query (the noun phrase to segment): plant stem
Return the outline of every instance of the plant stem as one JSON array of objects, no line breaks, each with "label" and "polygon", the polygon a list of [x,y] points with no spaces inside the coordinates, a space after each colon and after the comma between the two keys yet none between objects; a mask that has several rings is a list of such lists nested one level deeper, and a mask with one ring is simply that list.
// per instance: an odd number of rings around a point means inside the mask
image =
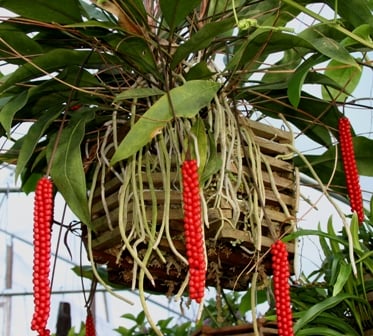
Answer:
[{"label": "plant stem", "polygon": [[292,0],[281,0],[285,3],[299,10],[322,23],[331,25],[332,27],[354,40],[371,49],[373,49],[373,43],[370,42],[364,39],[352,32],[346,29],[340,25],[336,23],[333,23],[326,19],[320,15],[305,7]]}]

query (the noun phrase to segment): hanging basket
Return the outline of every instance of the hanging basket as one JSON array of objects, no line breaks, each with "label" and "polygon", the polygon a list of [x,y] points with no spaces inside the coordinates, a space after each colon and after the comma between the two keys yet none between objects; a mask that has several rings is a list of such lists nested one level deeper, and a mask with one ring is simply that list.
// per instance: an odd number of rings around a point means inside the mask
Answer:
[{"label": "hanging basket", "polygon": [[[216,143],[216,153],[209,149],[209,160],[218,162],[222,166],[205,179],[203,193],[203,210],[206,253],[208,264],[206,280],[207,286],[238,290],[246,290],[252,278],[253,270],[256,266],[261,276],[271,273],[270,257],[267,252],[273,241],[273,235],[280,236],[294,230],[298,195],[295,170],[290,158],[292,140],[292,133],[242,117],[233,122],[232,128],[241,131],[242,138],[231,136],[219,144],[219,135],[209,133],[218,140],[209,143]],[[134,158],[127,160],[114,171],[110,169],[100,170],[93,194],[91,207],[93,231],[92,252],[95,263],[106,265],[110,282],[136,289],[140,270],[147,270],[142,285],[147,290],[172,295],[185,287],[188,268],[185,256],[180,164],[181,160],[178,154],[173,152],[174,127],[168,127],[161,136],[161,144],[150,145]],[[294,255],[294,243],[288,243],[289,258]],[[159,157],[161,146],[166,147],[166,154]],[[220,163],[219,157],[225,157],[224,163]]]}]

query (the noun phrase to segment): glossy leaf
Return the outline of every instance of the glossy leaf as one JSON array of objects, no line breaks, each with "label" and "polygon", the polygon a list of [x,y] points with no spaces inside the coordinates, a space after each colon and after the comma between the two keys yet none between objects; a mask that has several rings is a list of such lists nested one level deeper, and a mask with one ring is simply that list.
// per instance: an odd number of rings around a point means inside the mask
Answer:
[{"label": "glossy leaf", "polygon": [[164,18],[167,23],[169,27],[171,32],[173,32],[176,26],[180,24],[185,19],[187,15],[191,13],[194,8],[202,1],[200,0],[191,0],[187,1],[183,0],[159,0],[159,4],[163,14]]},{"label": "glossy leaf", "polygon": [[64,198],[71,209],[80,220],[86,225],[90,225],[90,214],[88,208],[88,204],[86,192],[86,181],[83,166],[80,146],[85,133],[85,129],[86,123],[90,121],[94,118],[94,114],[91,109],[83,109],[76,111],[68,122],[62,133],[57,145],[56,150],[52,158],[53,147],[56,137],[51,141],[48,147],[48,161],[52,160],[50,174],[56,186]]},{"label": "glossy leaf", "polygon": [[230,19],[221,21],[208,23],[204,26],[193,35],[186,41],[178,47],[175,53],[171,62],[171,67],[173,68],[177,66],[180,62],[190,54],[198,51],[204,48],[210,48],[213,40],[221,34],[234,28],[234,20]]},{"label": "glossy leaf", "polygon": [[322,23],[320,24],[314,25],[300,33],[299,36],[309,42],[313,47],[316,50],[322,55],[326,56],[331,59],[338,61],[343,64],[348,64],[354,66],[358,66],[355,60],[352,56],[338,41],[339,38],[343,38],[332,27],[332,25]]},{"label": "glossy leaf", "polygon": [[288,83],[288,89],[287,91],[289,100],[293,106],[298,107],[299,102],[301,97],[302,88],[306,77],[312,67],[320,62],[323,59],[318,55],[313,55],[299,66],[291,77]]},{"label": "glossy leaf", "polygon": [[287,235],[283,238],[281,239],[285,242],[289,242],[300,237],[305,236],[315,236],[327,238],[327,239],[334,240],[339,243],[345,246],[348,246],[348,242],[347,242],[340,237],[338,236],[332,236],[325,232],[320,229],[316,230],[312,229],[302,229],[298,230],[293,233]]},{"label": "glossy leaf", "polygon": [[[332,240],[330,240],[331,251],[334,256],[341,254],[341,248],[339,245],[339,244]],[[332,220],[332,217],[329,217],[327,225],[327,231],[330,236],[336,236]]]},{"label": "glossy leaf", "polygon": [[357,63],[347,50],[342,47],[338,42],[328,37],[319,37],[310,41],[317,51],[326,56],[343,64],[348,64],[353,66],[357,66]]},{"label": "glossy leaf", "polygon": [[[196,118],[196,120],[191,129],[191,131],[194,135],[197,140],[197,144],[198,148],[193,150],[198,151],[199,162],[197,163],[199,164],[198,168],[199,176],[202,176],[202,173],[205,167],[206,163],[208,159],[208,136],[207,136],[205,127],[204,122],[201,118]],[[192,139],[190,139],[189,146],[193,145],[195,148],[195,144]]]},{"label": "glossy leaf", "polygon": [[28,100],[28,92],[26,91],[22,91],[21,93],[17,95],[1,108],[0,113],[0,122],[1,124],[4,128],[7,134],[10,135],[10,131],[12,124],[13,119],[16,113],[25,106]]},{"label": "glossy leaf", "polygon": [[[259,49],[261,58],[265,58],[269,55],[278,52],[295,49],[298,53],[300,55],[313,49],[312,45],[306,40],[297,35],[281,32],[274,32],[266,30],[265,31],[261,30],[254,39],[251,35],[235,51],[226,69],[232,70],[244,67],[248,64],[253,66],[258,57],[258,53]],[[266,48],[262,48],[265,44]]]},{"label": "glossy leaf", "polygon": [[208,132],[209,157],[201,175],[200,180],[201,185],[203,185],[205,181],[207,181],[211,176],[219,171],[222,167],[223,161],[220,154],[218,153],[216,143],[215,143],[213,134],[210,133],[212,132]]},{"label": "glossy leaf", "polygon": [[124,38],[120,35],[116,36],[114,35],[107,39],[108,42],[115,51],[124,58],[124,61],[133,66],[136,71],[144,75],[152,74],[156,78],[161,80],[163,74],[159,72],[159,70],[155,61],[151,50],[147,42],[143,38],[137,37],[130,37]]},{"label": "glossy leaf", "polygon": [[370,7],[366,0],[353,0],[343,1],[339,0],[336,4],[336,0],[324,0],[331,8],[336,8],[340,17],[347,22],[351,24],[356,27],[362,24],[369,22],[373,19]]},{"label": "glossy leaf", "polygon": [[[371,42],[372,41],[371,36],[373,32],[373,28],[370,24],[364,23],[354,29],[353,32],[354,34],[362,38],[367,41]],[[350,37],[346,37],[341,43],[345,48],[352,46],[354,46],[359,43],[358,42]]]},{"label": "glossy leaf", "polygon": [[[16,26],[6,22],[0,23],[0,37],[3,41],[0,40],[0,56],[5,59],[6,59],[8,63],[15,64],[21,64],[25,62],[20,56],[14,55],[16,51],[21,55],[29,56],[33,55],[37,55],[43,51],[40,45],[24,32],[17,28]],[[12,49],[7,46],[9,45]]]},{"label": "glossy leaf", "polygon": [[186,81],[194,80],[207,79],[211,79],[212,75],[214,74],[209,68],[206,62],[202,61],[200,61],[200,62],[193,66],[188,72],[185,76]]},{"label": "glossy leaf", "polygon": [[37,57],[32,60],[33,64],[27,63],[20,67],[4,79],[0,88],[0,93],[4,91],[12,86],[39,76],[45,75],[45,72],[50,73],[66,68],[71,65],[83,65],[86,61],[89,65],[90,60],[102,62],[101,58],[97,58],[95,54],[91,55],[90,51],[79,51],[64,49],[54,49],[42,55]]},{"label": "glossy leaf", "polygon": [[19,155],[15,172],[16,178],[21,174],[25,167],[28,163],[40,139],[44,134],[49,125],[60,115],[60,109],[57,105],[57,109],[52,109],[46,110],[40,118],[36,122],[32,124],[30,128],[22,140],[22,144]]},{"label": "glossy leaf", "polygon": [[328,64],[324,74],[336,82],[338,82],[341,87],[341,90],[337,90],[331,87],[327,88],[324,85],[322,88],[322,97],[326,100],[334,100],[338,102],[344,102],[353,92],[360,81],[362,73],[362,66],[356,66],[346,65],[340,62],[335,60],[331,60]]},{"label": "glossy leaf", "polygon": [[81,21],[80,8],[76,0],[53,1],[43,0],[32,0],[32,6],[28,0],[0,0],[0,6],[26,18],[37,20],[44,22],[57,22],[61,24],[65,24],[74,22]]},{"label": "glossy leaf", "polygon": [[342,261],[340,264],[338,275],[335,283],[333,289],[333,294],[331,295],[335,296],[342,292],[343,289],[350,276],[352,275],[352,269],[351,265],[346,263]]},{"label": "glossy leaf", "polygon": [[330,336],[344,336],[347,334],[343,334],[337,331],[321,326],[322,327],[311,327],[304,329],[301,330],[297,332],[297,336],[313,336],[317,335]]},{"label": "glossy leaf", "polygon": [[130,88],[132,89],[127,89],[122,92],[115,97],[114,102],[117,102],[123,100],[137,98],[144,98],[154,96],[159,96],[164,94],[164,91],[160,90],[156,88]]},{"label": "glossy leaf", "polygon": [[187,82],[182,86],[174,88],[170,92],[170,97],[174,111],[171,110],[168,94],[164,94],[156,103],[149,108],[134,125],[118,147],[111,161],[112,165],[131,156],[152,140],[173,117],[180,117],[191,118],[197,114],[201,108],[205,107],[213,98],[220,86],[217,82],[197,80]]},{"label": "glossy leaf", "polygon": [[314,305],[304,312],[294,325],[294,332],[296,333],[313,320],[317,318],[318,315],[327,310],[331,309],[342,302],[349,299],[355,299],[360,300],[360,298],[349,294],[341,293],[335,296],[329,297],[319,303]]},{"label": "glossy leaf", "polygon": [[356,213],[355,211],[352,215],[350,226],[350,228],[353,244],[354,249],[360,252],[363,252],[363,249],[361,244],[360,243],[360,237],[359,232],[360,224]]}]

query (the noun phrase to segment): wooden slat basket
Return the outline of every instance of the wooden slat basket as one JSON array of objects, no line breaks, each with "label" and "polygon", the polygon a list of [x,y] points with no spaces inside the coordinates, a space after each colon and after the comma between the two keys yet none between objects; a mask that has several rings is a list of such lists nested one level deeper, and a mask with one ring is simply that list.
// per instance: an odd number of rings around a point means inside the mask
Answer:
[{"label": "wooden slat basket", "polygon": [[[228,149],[234,152],[223,168],[218,170],[203,183],[206,255],[208,259],[207,285],[227,289],[246,290],[252,277],[252,268],[259,262],[262,275],[271,273],[270,258],[268,250],[273,240],[273,234],[279,235],[294,230],[298,195],[295,170],[290,158],[292,139],[291,133],[243,117],[239,122],[239,128],[245,136],[243,141],[236,137],[231,143],[241,142],[241,146],[234,145]],[[91,208],[94,232],[92,244],[93,255],[96,263],[106,265],[110,281],[128,287],[136,287],[139,270],[144,266],[149,273],[144,280],[144,288],[153,291],[170,295],[176,294],[183,285],[188,272],[188,266],[185,261],[185,250],[183,236],[183,216],[180,168],[180,160],[170,152],[169,159],[171,167],[168,177],[164,175],[165,159],[156,158],[157,147],[148,147],[137,161],[144,161],[147,154],[149,164],[135,164],[129,160],[114,172],[109,169],[99,174]],[[216,157],[224,156],[221,145],[217,145]],[[294,252],[294,245],[290,242],[288,246],[290,259]],[[239,181],[238,174],[240,170],[246,181]],[[227,195],[233,194],[233,190],[234,203]],[[131,189],[124,193],[125,185]],[[133,175],[127,179],[130,169]],[[139,228],[138,221],[142,221],[143,225]],[[154,163],[157,159],[161,163]],[[165,142],[167,147],[167,135]]]}]

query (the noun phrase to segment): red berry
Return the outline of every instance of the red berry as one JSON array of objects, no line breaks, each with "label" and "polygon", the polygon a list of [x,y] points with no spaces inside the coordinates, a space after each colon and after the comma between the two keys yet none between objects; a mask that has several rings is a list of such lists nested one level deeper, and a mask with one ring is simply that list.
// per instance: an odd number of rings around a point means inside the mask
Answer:
[{"label": "red berry", "polygon": [[196,160],[186,160],[182,166],[183,199],[184,207],[184,222],[185,238],[186,254],[188,259],[190,275],[189,282],[189,292],[190,298],[196,300],[197,304],[201,302],[204,295],[205,279],[206,265],[204,249],[204,240],[202,227],[201,210],[201,204],[199,186],[198,168]]},{"label": "red berry", "polygon": [[277,318],[278,334],[281,336],[294,335],[293,331],[292,314],[290,300],[290,288],[288,280],[289,272],[288,253],[286,249],[286,244],[279,240],[277,240],[271,247],[274,288],[275,303]]},{"label": "red berry", "polygon": [[86,328],[85,335],[88,336],[96,336],[96,334],[94,322],[93,317],[90,311],[87,312],[86,323]]},{"label": "red berry", "polygon": [[33,231],[34,251],[33,279],[34,301],[34,312],[31,324],[31,329],[37,331],[39,335],[49,336],[50,332],[46,327],[49,315],[50,307],[50,292],[49,273],[50,269],[51,237],[51,226],[53,218],[53,184],[48,178],[44,177],[38,181],[35,192],[34,205],[34,227]]},{"label": "red berry", "polygon": [[364,221],[364,211],[363,206],[362,195],[359,178],[353,144],[352,140],[350,120],[346,117],[339,118],[339,139],[341,151],[343,165],[345,174],[347,190],[349,196],[351,209],[352,211],[356,211],[358,219],[360,224]]}]

